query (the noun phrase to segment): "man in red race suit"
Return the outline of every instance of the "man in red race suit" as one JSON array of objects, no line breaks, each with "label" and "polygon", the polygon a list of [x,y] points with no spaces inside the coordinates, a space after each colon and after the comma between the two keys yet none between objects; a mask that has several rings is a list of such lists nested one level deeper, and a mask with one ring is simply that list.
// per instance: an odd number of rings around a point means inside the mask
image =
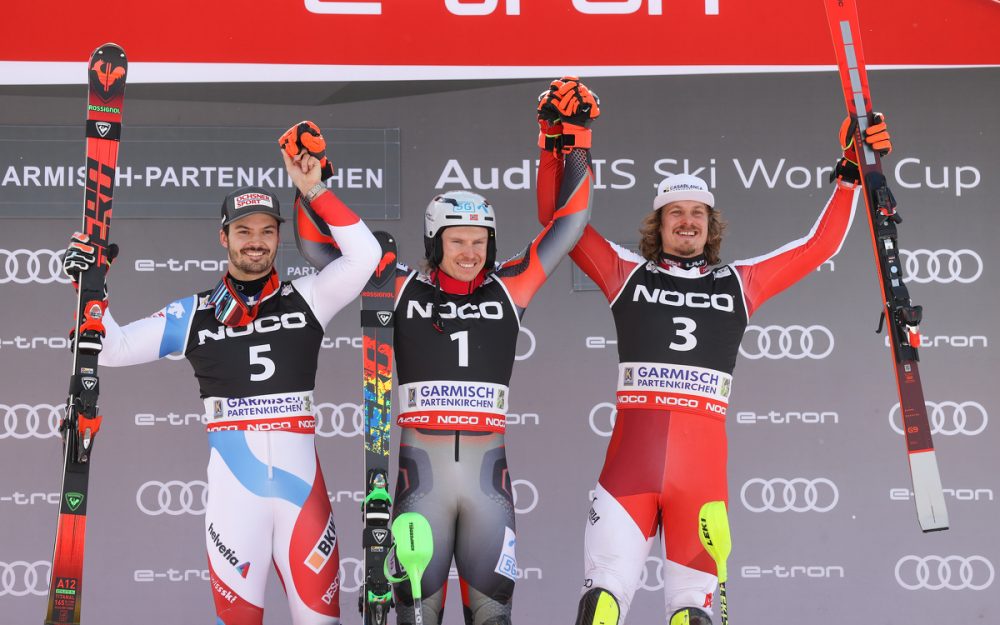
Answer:
[{"label": "man in red race suit", "polygon": [[[576,625],[623,623],[655,536],[660,530],[665,553],[665,603],[670,625],[711,625],[711,604],[716,585],[716,564],[701,545],[697,532],[699,511],[704,502],[727,499],[725,418],[737,353],[749,318],[768,299],[803,278],[839,251],[853,217],[860,179],[852,125],[846,121],[841,131],[843,154],[830,179],[836,187],[814,226],[806,235],[760,257],[718,265],[724,223],[715,207],[715,197],[701,178],[686,174],[673,175],[660,182],[651,213],[641,223],[640,255],[610,242],[589,225],[570,256],[607,296],[615,320],[619,360],[616,422],[596,488],[585,536],[585,580]],[[548,223],[562,176],[562,163],[543,150],[538,179],[539,219]],[[880,152],[892,149],[883,119],[866,133],[865,140]]]}]

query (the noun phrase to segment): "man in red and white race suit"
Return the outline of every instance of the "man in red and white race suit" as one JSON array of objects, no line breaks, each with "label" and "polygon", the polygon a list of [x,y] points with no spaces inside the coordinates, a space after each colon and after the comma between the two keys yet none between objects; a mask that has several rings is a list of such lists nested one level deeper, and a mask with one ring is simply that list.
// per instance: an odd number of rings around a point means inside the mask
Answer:
[{"label": "man in red and white race suit", "polygon": [[[766,255],[717,266],[724,223],[714,208],[715,199],[702,179],[684,173],[665,178],[641,229],[640,255],[610,242],[589,225],[570,256],[608,297],[615,322],[619,357],[616,419],[585,531],[585,580],[577,624],[607,623],[594,615],[616,602],[623,623],[657,530],[665,550],[664,584],[667,614],[673,616],[669,623],[710,624],[711,603],[716,584],[716,564],[702,546],[697,532],[700,507],[711,500],[727,501],[725,419],[738,349],[750,316],[768,299],[806,276],[839,251],[853,217],[859,179],[853,142],[843,142],[845,157],[836,165],[835,190],[809,233]],[[539,219],[547,222],[562,172],[562,163],[543,152],[538,181]],[[882,151],[890,147],[884,123],[871,128],[866,140]]]},{"label": "man in red and white race suit", "polygon": [[[340,309],[356,298],[382,256],[379,244],[364,223],[320,182],[321,161],[305,153],[293,158],[282,152],[289,176],[330,230],[341,257],[318,273],[286,282],[280,281],[273,265],[279,242],[280,213],[277,196],[263,188],[247,187],[234,190],[223,202],[220,242],[228,251],[229,269],[214,289],[174,301],[150,317],[119,327],[108,311],[103,320],[107,332],[100,358],[101,366],[123,366],[148,362],[173,354],[183,354],[192,365],[205,406],[210,455],[207,472],[208,491],[204,537],[218,625],[258,625],[262,622],[266,580],[272,563],[282,580],[294,625],[335,625],[340,623],[338,542],[330,503],[315,448],[315,402],[313,398],[318,356],[325,326]],[[81,241],[75,240],[66,258],[81,261]]]}]

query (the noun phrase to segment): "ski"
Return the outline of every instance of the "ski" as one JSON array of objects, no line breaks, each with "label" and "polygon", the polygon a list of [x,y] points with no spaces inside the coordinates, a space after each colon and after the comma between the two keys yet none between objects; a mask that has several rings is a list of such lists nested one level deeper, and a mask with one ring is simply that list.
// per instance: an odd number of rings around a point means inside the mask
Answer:
[{"label": "ski", "polygon": [[392,235],[380,231],[374,233],[382,248],[382,259],[361,294],[363,342],[364,436],[365,458],[365,498],[362,505],[363,518],[364,580],[359,598],[359,610],[363,613],[363,625],[386,625],[392,604],[391,586],[385,575],[383,566],[392,542],[389,526],[391,514],[391,500],[388,490],[393,352],[393,334],[396,264],[396,245]]},{"label": "ski", "polygon": [[81,616],[81,597],[90,461],[93,444],[101,423],[97,405],[99,393],[98,362],[104,331],[106,257],[122,117],[127,66],[126,53],[118,46],[110,42],[94,51],[88,65],[89,93],[86,122],[86,177],[82,229],[96,250],[97,262],[80,275],[74,328],[75,344],[66,413],[60,427],[63,443],[64,469],[49,588],[46,625],[79,624]]},{"label": "ski", "polygon": [[886,322],[892,354],[918,520],[924,532],[948,529],[948,517],[918,368],[920,337],[918,326],[922,318],[922,307],[912,304],[902,277],[896,226],[901,222],[894,198],[887,185],[879,155],[862,139],[874,118],[861,42],[856,0],[824,0],[835,49],[848,115],[856,122],[855,141],[858,151],[862,188],[883,297],[882,315],[877,332],[881,333],[882,323]]}]

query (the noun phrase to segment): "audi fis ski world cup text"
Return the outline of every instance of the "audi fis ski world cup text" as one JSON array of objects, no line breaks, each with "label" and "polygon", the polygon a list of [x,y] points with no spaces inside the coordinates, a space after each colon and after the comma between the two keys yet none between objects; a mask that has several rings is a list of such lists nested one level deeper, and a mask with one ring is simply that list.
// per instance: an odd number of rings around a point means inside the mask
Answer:
[{"label": "audi fis ski world cup text", "polygon": [[[713,190],[720,185],[740,184],[744,189],[768,189],[785,188],[793,190],[826,189],[833,167],[828,164],[794,164],[790,158],[731,158],[732,171],[721,170],[716,157],[710,157],[700,162],[687,158],[660,158],[644,166],[633,158],[593,159],[594,190],[626,190],[635,188],[641,179],[648,180],[654,194],[660,179],[675,174],[689,174],[702,177]],[[471,165],[451,157],[447,160],[435,184],[437,190],[458,187],[469,191],[508,190],[531,190],[537,164],[525,159],[516,164]],[[970,165],[925,166],[919,157],[900,158],[891,173],[899,187],[908,189],[946,191],[958,198],[981,185],[982,175],[978,167]]]}]

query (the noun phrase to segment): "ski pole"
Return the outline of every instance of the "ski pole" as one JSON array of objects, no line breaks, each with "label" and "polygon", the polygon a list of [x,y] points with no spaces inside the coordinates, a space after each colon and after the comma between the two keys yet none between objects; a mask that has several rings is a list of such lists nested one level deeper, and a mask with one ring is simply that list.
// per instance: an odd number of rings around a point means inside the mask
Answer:
[{"label": "ski pole", "polygon": [[414,605],[414,625],[423,625],[421,585],[421,577],[433,555],[433,537],[430,525],[425,516],[415,512],[406,512],[399,515],[393,522],[391,528],[394,541],[395,558],[402,566],[405,572],[404,577],[393,577],[389,569],[390,558],[386,558],[384,567],[386,576],[391,582],[396,583],[409,579]]},{"label": "ski pole", "polygon": [[731,538],[725,502],[721,501],[713,501],[703,504],[699,516],[699,537],[704,548],[716,563],[720,592],[720,617],[722,625],[728,625],[728,609],[726,591],[727,570],[726,562],[731,550]]}]

